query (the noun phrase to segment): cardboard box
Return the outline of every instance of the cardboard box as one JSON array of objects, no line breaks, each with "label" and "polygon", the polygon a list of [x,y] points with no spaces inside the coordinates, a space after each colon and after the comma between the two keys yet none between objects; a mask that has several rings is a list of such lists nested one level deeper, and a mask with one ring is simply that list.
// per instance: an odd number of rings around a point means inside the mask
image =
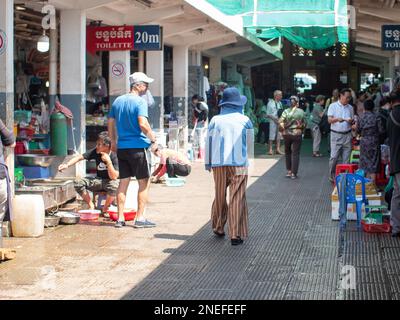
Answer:
[{"label": "cardboard box", "polygon": [[[331,198],[332,208],[331,216],[332,220],[339,220],[339,202],[337,188],[335,187],[332,194]],[[384,196],[380,193],[370,193],[366,192],[367,194],[366,196],[370,205],[382,205],[384,202]],[[347,210],[347,220],[357,220],[356,205],[357,204],[349,204]],[[365,215],[365,206],[362,206],[362,219]]]}]

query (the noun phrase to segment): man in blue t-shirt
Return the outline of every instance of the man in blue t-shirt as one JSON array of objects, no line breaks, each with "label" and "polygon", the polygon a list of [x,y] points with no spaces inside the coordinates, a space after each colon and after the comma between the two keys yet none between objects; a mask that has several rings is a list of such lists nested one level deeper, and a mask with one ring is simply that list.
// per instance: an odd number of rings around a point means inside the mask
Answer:
[{"label": "man in blue t-shirt", "polygon": [[[143,214],[147,200],[150,172],[148,148],[154,150],[157,145],[157,141],[148,121],[148,107],[145,99],[140,96],[145,95],[149,84],[154,81],[145,74],[140,72],[136,72],[129,77],[130,85],[130,92],[117,98],[114,102],[109,114],[108,129],[110,137],[112,141],[112,149],[117,151],[120,175],[120,182],[117,194],[119,218],[115,226],[118,228],[125,227],[124,210],[126,195],[131,177],[136,177],[139,186],[138,195],[138,207],[134,227],[141,228],[155,227],[155,224],[145,219]],[[118,145],[116,142],[118,136]]]}]

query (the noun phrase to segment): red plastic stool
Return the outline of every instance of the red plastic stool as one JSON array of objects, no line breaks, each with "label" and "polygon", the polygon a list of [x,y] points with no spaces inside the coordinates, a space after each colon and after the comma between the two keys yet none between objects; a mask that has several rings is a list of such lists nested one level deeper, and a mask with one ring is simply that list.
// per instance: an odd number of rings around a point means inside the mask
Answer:
[{"label": "red plastic stool", "polygon": [[358,169],[359,168],[358,164],[340,164],[336,166],[336,171],[335,176],[337,176],[342,173],[355,173]]}]

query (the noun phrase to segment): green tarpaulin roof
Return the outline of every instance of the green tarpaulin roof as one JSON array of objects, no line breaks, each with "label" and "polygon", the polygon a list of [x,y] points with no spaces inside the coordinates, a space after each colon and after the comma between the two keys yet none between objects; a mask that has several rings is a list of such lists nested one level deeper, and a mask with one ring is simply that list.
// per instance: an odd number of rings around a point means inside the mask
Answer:
[{"label": "green tarpaulin roof", "polygon": [[245,30],[261,39],[270,39],[280,37],[285,37],[290,41],[306,49],[323,49],[328,48],[334,45],[338,42],[349,43],[348,30],[347,0],[234,0],[206,0],[211,4],[224,13],[228,15],[237,15],[242,16]]}]

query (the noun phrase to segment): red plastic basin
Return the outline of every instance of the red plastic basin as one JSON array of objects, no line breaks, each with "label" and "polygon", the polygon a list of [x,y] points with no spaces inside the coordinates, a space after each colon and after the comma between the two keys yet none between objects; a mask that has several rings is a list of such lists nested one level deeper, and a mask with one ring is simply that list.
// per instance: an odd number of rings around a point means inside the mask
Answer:
[{"label": "red plastic basin", "polygon": [[98,220],[99,216],[101,212],[100,210],[81,210],[77,212],[80,216],[80,220],[83,221],[89,221]]},{"label": "red plastic basin", "polygon": [[[124,213],[125,221],[132,221],[134,220],[136,215],[136,211],[129,210],[131,211],[125,211]],[[110,217],[111,220],[116,221],[118,220],[118,213],[114,211],[108,211],[108,213]]]}]

